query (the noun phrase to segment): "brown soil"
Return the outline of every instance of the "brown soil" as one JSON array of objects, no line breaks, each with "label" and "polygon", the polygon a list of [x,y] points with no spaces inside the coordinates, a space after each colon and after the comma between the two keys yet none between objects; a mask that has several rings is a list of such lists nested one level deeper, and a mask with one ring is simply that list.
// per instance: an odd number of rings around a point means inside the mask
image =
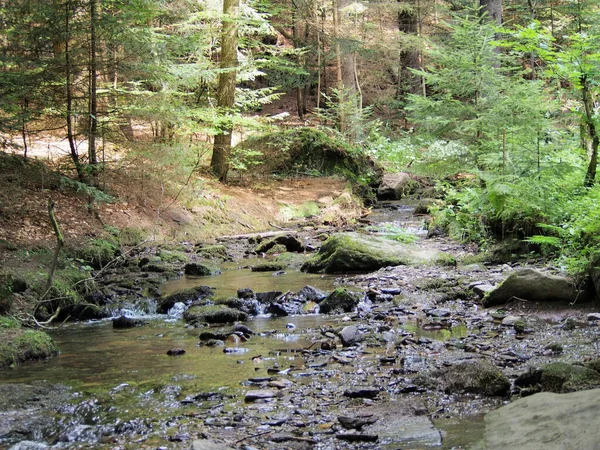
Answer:
[{"label": "brown soil", "polygon": [[263,231],[274,226],[286,226],[281,215],[282,206],[295,207],[312,200],[326,207],[345,190],[345,180],[329,178],[301,178],[281,180],[262,178],[236,186],[221,184],[206,176],[194,175],[187,184],[174,182],[167,184],[154,175],[150,176],[138,167],[124,164],[106,170],[100,177],[99,185],[116,199],[113,203],[90,203],[90,197],[72,188],[60,188],[51,175],[51,170],[59,164],[54,162],[51,167],[37,164],[33,170],[31,164],[10,166],[8,170],[0,170],[0,239],[6,241],[0,245],[0,261],[5,261],[8,247],[28,248],[54,246],[55,238],[47,213],[47,202],[50,198],[55,204],[56,217],[64,233],[67,244],[102,235],[109,226],[120,228],[129,227],[140,229],[159,241],[170,240],[186,240],[209,241],[220,235]]}]

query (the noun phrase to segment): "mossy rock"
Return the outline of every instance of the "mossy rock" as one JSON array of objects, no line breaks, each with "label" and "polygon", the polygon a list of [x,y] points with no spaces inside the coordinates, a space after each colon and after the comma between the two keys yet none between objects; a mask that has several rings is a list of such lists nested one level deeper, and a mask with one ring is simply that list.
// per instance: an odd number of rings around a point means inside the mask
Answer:
[{"label": "mossy rock", "polygon": [[192,288],[180,291],[170,294],[158,299],[157,312],[159,313],[166,314],[174,305],[174,304],[179,302],[187,304],[200,300],[206,299],[214,294],[213,289],[209,286],[197,286]]},{"label": "mossy rock", "polygon": [[266,261],[257,264],[251,267],[251,272],[274,272],[284,270],[286,266],[282,263],[275,261]]},{"label": "mossy rock", "polygon": [[255,247],[254,251],[257,253],[266,253],[273,249],[273,248],[277,248],[283,251],[294,252],[303,252],[304,248],[303,244],[293,235],[281,235],[275,237],[271,239],[265,240],[261,242]]},{"label": "mossy rock", "polygon": [[49,357],[57,355],[59,351],[57,346],[50,336],[45,332],[34,330],[26,330],[19,328],[4,328],[0,327],[0,368],[10,367],[25,361],[45,359]]},{"label": "mossy rock", "polygon": [[600,387],[600,374],[591,368],[560,362],[555,362],[542,367],[541,386],[543,391],[559,393],[575,391],[597,387]]},{"label": "mossy rock", "polygon": [[352,312],[356,307],[360,301],[361,297],[361,294],[355,292],[351,292],[343,288],[339,288],[335,290],[321,302],[319,306],[320,312],[325,314],[329,313],[330,314]]},{"label": "mossy rock", "polygon": [[184,312],[183,317],[185,321],[192,324],[203,323],[215,324],[220,323],[233,323],[237,321],[246,321],[249,315],[239,310],[219,305],[206,305],[204,306],[193,306]]},{"label": "mossy rock", "polygon": [[287,251],[287,248],[285,247],[286,246],[281,244],[277,244],[272,247],[265,253],[268,255],[274,255],[281,254]]},{"label": "mossy rock", "polygon": [[203,246],[197,249],[196,251],[199,256],[209,259],[218,259],[229,260],[230,258],[227,252],[226,246],[222,245],[211,245],[207,246]]},{"label": "mossy rock", "polygon": [[334,234],[324,243],[316,255],[303,264],[301,271],[313,273],[341,273],[374,271],[383,267],[409,264],[416,260],[407,246],[387,239],[371,236],[362,236],[356,233]]},{"label": "mossy rock", "polygon": [[383,169],[366,154],[353,147],[343,140],[331,137],[321,131],[307,127],[299,127],[293,129],[251,136],[235,148],[232,153],[234,157],[242,157],[246,150],[260,151],[263,156],[254,170],[262,170],[266,173],[274,172],[283,174],[316,173],[323,175],[340,175],[364,185],[378,186],[383,175]]},{"label": "mossy rock", "polygon": [[119,231],[119,241],[121,245],[130,247],[137,246],[143,242],[146,237],[147,233],[140,228],[130,227],[126,227]]},{"label": "mossy rock", "polygon": [[212,274],[213,270],[209,267],[205,265],[198,263],[189,263],[184,266],[184,274],[192,276],[208,276]]},{"label": "mossy rock", "polygon": [[473,360],[464,360],[438,370],[423,373],[416,376],[413,380],[414,383],[432,389],[437,389],[449,394],[474,394],[488,396],[503,396],[508,394],[510,390],[511,384],[508,378],[495,366],[486,360],[480,359]]},{"label": "mossy rock", "polygon": [[186,263],[189,261],[189,257],[183,252],[163,249],[159,249],[157,256],[160,256],[161,261],[172,264],[182,263]]}]

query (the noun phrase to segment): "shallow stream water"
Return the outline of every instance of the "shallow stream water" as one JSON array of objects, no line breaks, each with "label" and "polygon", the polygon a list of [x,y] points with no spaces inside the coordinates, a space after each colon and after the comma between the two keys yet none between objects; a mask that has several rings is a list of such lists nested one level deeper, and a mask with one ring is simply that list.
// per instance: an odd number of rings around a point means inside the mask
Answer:
[{"label": "shallow stream water", "polygon": [[[290,370],[289,374],[306,369],[301,351],[309,348],[324,328],[341,325],[342,316],[305,315],[280,318],[256,317],[244,323],[257,334],[246,342],[226,343],[225,347],[199,346],[199,330],[185,327],[183,323],[154,315],[140,318],[148,322],[145,326],[128,329],[113,329],[110,321],[74,324],[50,332],[61,350],[60,356],[46,361],[26,363],[10,370],[0,371],[0,383],[31,383],[64,384],[94,399],[96,405],[105,404],[101,411],[97,405],[88,413],[73,412],[83,417],[77,426],[132,420],[156,420],[160,415],[186,414],[180,400],[200,393],[222,392],[233,396],[241,395],[248,380],[266,374],[269,369]],[[162,289],[165,294],[197,285],[208,285],[215,288],[217,297],[235,297],[238,288],[251,288],[254,292],[287,291],[297,292],[307,284],[329,292],[335,288],[336,277],[308,274],[293,269],[281,274],[251,272],[249,267],[258,261],[250,259],[221,265],[222,274],[206,277],[185,277],[167,284]],[[422,225],[411,214],[413,209],[399,206],[388,209],[393,213],[376,211],[371,219],[376,223],[388,223],[409,229],[412,234],[422,235]],[[421,330],[416,323],[408,321],[400,326],[414,335],[416,339],[446,340],[452,337],[462,338],[468,333],[464,326],[432,331]],[[183,356],[168,356],[167,351],[175,348],[185,349]],[[373,350],[372,359],[376,358],[384,349]],[[176,386],[175,395],[168,394],[170,386]]]}]

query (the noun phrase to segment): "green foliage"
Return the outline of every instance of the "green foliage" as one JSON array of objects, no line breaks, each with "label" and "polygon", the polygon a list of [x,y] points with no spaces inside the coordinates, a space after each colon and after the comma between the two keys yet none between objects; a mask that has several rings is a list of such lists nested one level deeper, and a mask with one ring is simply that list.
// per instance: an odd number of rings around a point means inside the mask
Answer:
[{"label": "green foliage", "polygon": [[60,189],[66,189],[73,190],[77,193],[81,194],[85,196],[91,200],[98,203],[112,203],[116,200],[114,197],[99,189],[95,187],[67,177],[61,175],[60,180]]},{"label": "green foliage", "polygon": [[366,227],[367,231],[373,232],[388,239],[403,243],[411,243],[415,242],[419,239],[415,234],[411,233],[404,228],[397,226],[392,223],[382,225],[378,226],[370,226]]}]

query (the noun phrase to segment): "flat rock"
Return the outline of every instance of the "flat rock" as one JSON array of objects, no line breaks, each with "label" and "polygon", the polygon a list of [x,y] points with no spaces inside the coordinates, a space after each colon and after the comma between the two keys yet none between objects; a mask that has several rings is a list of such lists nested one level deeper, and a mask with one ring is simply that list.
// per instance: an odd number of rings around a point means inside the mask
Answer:
[{"label": "flat rock", "polygon": [[485,417],[485,428],[484,439],[474,448],[487,450],[524,449],[562,450],[567,449],[598,449],[600,441],[600,427],[598,427],[598,406],[600,402],[600,388],[566,394],[540,393],[518,400],[489,413]]},{"label": "flat rock", "polygon": [[600,313],[591,313],[587,314],[587,320],[590,321],[600,321]]},{"label": "flat rock", "polygon": [[276,398],[280,396],[279,392],[272,390],[254,390],[246,393],[245,402],[251,402],[264,399]]},{"label": "flat rock", "polygon": [[485,307],[505,304],[513,298],[517,298],[535,301],[574,301],[580,294],[571,280],[565,276],[555,275],[544,273],[537,270],[527,268],[514,271],[508,277],[505,281],[484,297],[483,302]]}]

